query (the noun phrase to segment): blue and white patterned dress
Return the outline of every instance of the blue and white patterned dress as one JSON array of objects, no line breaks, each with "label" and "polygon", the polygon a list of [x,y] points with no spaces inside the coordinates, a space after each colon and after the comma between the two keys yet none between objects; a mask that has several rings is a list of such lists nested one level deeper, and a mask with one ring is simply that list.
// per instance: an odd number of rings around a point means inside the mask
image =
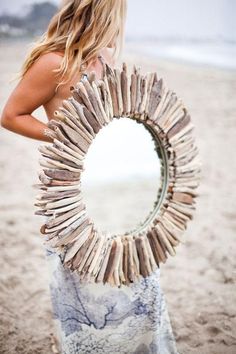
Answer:
[{"label": "blue and white patterned dress", "polygon": [[62,354],[165,354],[178,354],[175,343],[164,297],[160,285],[160,270],[158,269],[151,275],[127,286],[114,287],[109,284],[98,283],[96,284],[81,282],[78,276],[63,267],[60,256],[48,247],[46,253],[50,274],[50,288],[53,312],[60,348]]}]

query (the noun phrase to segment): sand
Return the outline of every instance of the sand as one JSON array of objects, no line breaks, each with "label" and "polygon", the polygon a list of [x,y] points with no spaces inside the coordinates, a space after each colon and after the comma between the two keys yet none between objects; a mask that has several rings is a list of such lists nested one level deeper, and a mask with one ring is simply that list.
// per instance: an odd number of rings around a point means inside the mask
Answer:
[{"label": "sand", "polygon": [[[126,57],[129,63],[136,63],[141,66],[143,71],[154,70],[182,97],[191,114],[196,127],[196,134],[203,165],[202,183],[199,189],[200,197],[198,201],[194,220],[190,223],[185,237],[186,243],[178,247],[176,257],[170,259],[162,268],[161,280],[179,352],[183,354],[236,354],[236,298],[235,277],[236,255],[234,241],[236,226],[236,203],[235,198],[236,172],[235,148],[236,74],[233,72],[160,60],[155,60],[129,52]],[[50,334],[53,329],[51,315],[51,306],[48,285],[48,274],[39,229],[42,220],[34,214],[35,210],[33,204],[36,191],[31,187],[37,180],[38,159],[39,155],[37,148],[39,142],[14,134],[2,128],[0,132],[0,188],[1,192],[0,217],[0,241],[1,247],[0,270],[0,353],[21,354],[51,354]],[[5,45],[0,53],[1,74],[0,79],[1,92],[0,96],[1,108],[16,83],[7,84],[14,71],[18,70],[25,54],[25,42],[13,42]],[[44,112],[40,109],[34,113],[37,117],[45,121]],[[119,195],[121,186],[113,186],[114,198]],[[148,191],[142,194],[143,200],[148,196]],[[93,190],[94,199],[99,191]],[[125,220],[121,218],[121,227]]]}]

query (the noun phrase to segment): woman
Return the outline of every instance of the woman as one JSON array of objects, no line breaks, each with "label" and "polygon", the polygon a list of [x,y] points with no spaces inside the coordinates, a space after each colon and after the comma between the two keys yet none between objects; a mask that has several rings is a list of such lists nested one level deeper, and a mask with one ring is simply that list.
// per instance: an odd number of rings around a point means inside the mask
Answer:
[{"label": "woman", "polygon": [[[52,19],[46,32],[34,47],[23,65],[21,79],[6,103],[1,118],[1,125],[7,129],[30,138],[50,142],[54,141],[45,132],[46,125],[32,116],[33,111],[40,106],[44,107],[48,120],[55,118],[53,113],[61,104],[62,100],[70,97],[70,88],[80,80],[83,71],[94,70],[98,79],[101,75],[104,60],[112,67],[123,45],[124,22],[126,15],[126,0],[68,0],[63,2],[58,11]],[[50,287],[54,318],[57,325],[59,342],[62,353],[103,353],[116,354],[147,353],[176,354],[177,352],[163,294],[160,288],[158,269],[150,276],[126,287],[116,288],[112,287],[108,284],[91,284],[81,283],[76,275],[63,267],[60,257],[51,249],[47,248],[46,252],[51,276]]]}]

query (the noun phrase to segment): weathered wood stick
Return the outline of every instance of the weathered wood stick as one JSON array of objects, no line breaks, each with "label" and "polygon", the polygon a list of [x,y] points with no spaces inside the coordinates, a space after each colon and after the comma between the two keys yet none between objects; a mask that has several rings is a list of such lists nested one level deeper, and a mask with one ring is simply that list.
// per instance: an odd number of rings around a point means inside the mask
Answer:
[{"label": "weathered wood stick", "polygon": [[110,120],[112,119],[114,115],[113,106],[112,99],[109,87],[108,79],[106,75],[105,75],[104,79],[104,83],[107,94],[107,99],[108,97],[107,103],[108,101],[109,112]]},{"label": "weathered wood stick", "polygon": [[78,161],[82,162],[84,158],[84,155],[82,155],[78,153],[73,150],[68,146],[64,144],[57,139],[54,139],[53,146],[57,147],[59,150],[64,151],[72,156],[78,160],[76,161]]},{"label": "weathered wood stick", "polygon": [[83,233],[83,235],[84,237],[79,238],[73,243],[71,247],[67,249],[66,255],[63,263],[65,264],[73,258],[79,250],[79,249],[85,241],[89,236],[92,231],[92,227],[91,225],[87,227]]},{"label": "weathered wood stick", "polygon": [[194,210],[188,209],[183,206],[187,204],[180,204],[173,201],[172,200],[169,204],[169,206],[175,208],[175,210],[176,210],[185,215],[191,219],[193,219],[193,216]]},{"label": "weathered wood stick", "polygon": [[175,194],[174,192],[172,198],[175,202],[176,199],[176,201],[180,201],[180,202],[188,204],[192,204],[193,200],[193,197],[191,195],[184,193],[179,192],[175,192]]},{"label": "weathered wood stick", "polygon": [[77,161],[77,164],[69,160],[68,160],[61,156],[57,154],[56,154],[50,150],[48,150],[45,148],[43,153],[43,149],[41,149],[41,154],[43,159],[47,159],[47,164],[54,163],[54,167],[56,162],[56,164],[63,164],[70,167],[75,169],[76,170],[80,170],[83,165],[82,162],[80,165]]},{"label": "weathered wood stick", "polygon": [[44,135],[51,138],[52,139],[58,138],[57,137],[57,135],[54,130],[47,128],[45,128],[44,131]]},{"label": "weathered wood stick", "polygon": [[115,76],[116,80],[117,93],[118,105],[119,116],[122,116],[123,110],[123,102],[121,88],[121,74],[120,69],[114,69]]},{"label": "weathered wood stick", "polygon": [[148,253],[148,257],[150,262],[150,267],[151,265],[152,272],[156,270],[158,263],[156,265],[156,263],[152,250],[151,246],[149,242],[149,240],[145,235],[144,239],[146,248]]},{"label": "weathered wood stick", "polygon": [[151,247],[154,258],[157,265],[159,266],[159,265],[161,261],[161,259],[158,252],[157,251],[156,247],[155,246],[155,242],[153,238],[154,238],[150,231],[148,231],[147,234],[147,238],[150,244],[150,248]]},{"label": "weathered wood stick", "polygon": [[177,97],[174,92],[170,98],[169,103],[166,107],[165,112],[164,111],[158,121],[158,123],[162,128],[165,132],[167,127],[167,126],[171,124],[173,120],[176,115],[177,114],[182,111],[185,110],[184,106],[181,100],[177,98]]},{"label": "weathered wood stick", "polygon": [[[74,163],[71,165],[76,166],[78,163],[78,161],[79,160],[74,157],[68,154],[63,152],[57,148],[56,148],[51,145],[48,146],[47,145],[43,146],[40,146],[38,149],[42,154],[53,158],[62,162],[66,162],[70,163],[70,162]],[[81,161],[79,161],[80,162],[79,164],[81,167]]]},{"label": "weathered wood stick", "polygon": [[88,260],[88,264],[90,264],[89,260],[90,260],[89,258],[93,249],[94,248],[96,243],[98,239],[99,234],[97,230],[95,229],[93,229],[93,231],[92,235],[91,240],[85,254],[84,254],[83,258],[80,263],[77,269],[78,269],[79,272],[84,272],[84,268]]},{"label": "weathered wood stick", "polygon": [[147,76],[143,77],[142,76],[141,85],[141,101],[139,106],[138,111],[140,115],[144,115],[146,113],[145,110],[147,98],[147,88],[148,90]]},{"label": "weathered wood stick", "polygon": [[83,107],[83,112],[90,125],[91,125],[93,129],[96,134],[99,132],[102,127],[102,125],[97,119],[95,115],[85,107]]},{"label": "weathered wood stick", "polygon": [[114,239],[113,239],[109,257],[106,269],[104,276],[104,282],[107,282],[110,277],[112,274],[114,270],[114,265],[115,257],[117,246],[117,241]]},{"label": "weathered wood stick", "polygon": [[176,238],[174,238],[170,232],[164,227],[162,223],[160,223],[158,224],[160,228],[165,235],[168,240],[173,247],[173,248],[177,246],[180,242],[179,240],[176,240]]},{"label": "weathered wood stick", "polygon": [[62,125],[63,123],[65,127],[66,126],[62,121],[59,121],[51,120],[47,123],[50,124],[55,131],[58,136],[58,139],[73,150],[79,154],[83,157],[85,154],[85,152],[79,147],[70,141],[70,139],[65,131],[65,129],[64,131]]},{"label": "weathered wood stick", "polygon": [[186,110],[182,103],[178,100],[172,108],[172,112],[170,114],[166,115],[166,119],[164,120],[162,124],[159,121],[158,123],[159,125],[166,134],[186,113]]},{"label": "weathered wood stick", "polygon": [[47,228],[51,228],[57,225],[58,225],[71,217],[77,214],[82,210],[85,208],[85,204],[81,204],[80,206],[73,209],[59,216],[55,217],[48,218],[47,223],[46,221]]},{"label": "weathered wood stick", "polygon": [[58,230],[64,229],[66,227],[70,225],[75,221],[79,219],[80,216],[84,214],[84,212],[82,209],[81,211],[64,221],[65,222],[59,223],[59,224],[52,227],[48,227],[48,225],[46,224],[47,226],[45,230],[45,233],[49,232],[54,232]]},{"label": "weathered wood stick", "polygon": [[146,244],[145,240],[146,236],[145,237],[141,236],[141,242],[140,244],[142,248],[142,252],[145,265],[145,268],[149,276],[150,274],[151,276],[152,271],[151,264],[150,265],[150,260],[147,247],[146,248]]},{"label": "weathered wood stick", "polygon": [[77,270],[80,264],[84,258],[89,246],[91,242],[93,237],[93,233],[91,232],[87,240],[84,242],[82,247],[80,247],[80,248],[76,254],[72,259],[70,264],[69,265],[72,270]]},{"label": "weathered wood stick", "polygon": [[[123,250],[123,246],[120,238],[118,237],[117,236],[116,241],[117,245],[115,255],[113,265],[112,263],[113,273],[111,268],[111,274],[113,275],[114,279],[114,281],[115,285],[119,286],[120,285],[119,274],[119,263],[121,255],[121,253]],[[109,279],[108,277],[108,281],[109,283]]]},{"label": "weathered wood stick", "polygon": [[99,110],[99,118],[102,123],[102,125],[106,125],[107,124],[106,115],[102,102],[101,97],[100,97],[97,85],[98,85],[97,81],[92,83],[92,86],[95,98],[96,98],[98,110]]},{"label": "weathered wood stick", "polygon": [[124,284],[128,285],[130,283],[128,273],[128,242],[126,238],[124,238],[122,239],[123,245],[123,268],[124,280],[125,278],[124,283]]},{"label": "weathered wood stick", "polygon": [[172,207],[172,204],[170,204],[167,206],[167,210],[173,214],[174,214],[179,218],[186,222],[190,220],[191,218],[187,215],[183,213],[176,209],[177,208]]},{"label": "weathered wood stick", "polygon": [[112,239],[108,239],[107,242],[107,247],[101,267],[95,279],[95,280],[97,283],[104,282],[104,277],[107,266],[108,261],[110,256],[110,252],[112,247],[113,241]]},{"label": "weathered wood stick", "polygon": [[100,253],[99,254],[96,264],[93,270],[92,275],[95,283],[96,279],[96,278],[102,266],[102,265],[104,258],[108,245],[108,241],[107,236],[105,232],[100,233],[102,234],[101,237],[102,237],[104,242],[103,242]]},{"label": "weathered wood stick", "polygon": [[71,204],[75,202],[80,201],[82,198],[81,194],[80,194],[75,197],[65,198],[61,200],[54,202],[50,202],[46,204],[46,209],[52,209],[57,208],[63,206],[67,206],[65,205]]},{"label": "weathered wood stick", "polygon": [[131,85],[130,89],[131,99],[130,97],[131,105],[131,113],[134,114],[135,112],[136,97],[137,91],[137,81],[136,74],[137,70],[135,66],[134,65],[133,72],[131,75]]},{"label": "weathered wood stick", "polygon": [[143,250],[142,241],[141,237],[136,237],[135,240],[136,247],[139,260],[140,266],[140,272],[143,277],[147,277],[149,275],[148,272],[147,265],[145,261],[144,251]]},{"label": "weathered wood stick", "polygon": [[164,243],[166,249],[171,256],[174,256],[176,254],[175,250],[169,241],[166,235],[163,231],[158,222],[155,226],[155,229],[159,237],[160,238],[161,238],[163,243]]},{"label": "weathered wood stick", "polygon": [[88,131],[80,122],[80,117],[77,112],[76,115],[70,115],[70,117],[65,117],[62,121],[65,123],[77,132],[83,139],[87,141],[88,145],[89,143],[90,145],[93,140],[93,137]]},{"label": "weathered wood stick", "polygon": [[53,160],[49,158],[44,157],[39,159],[39,162],[42,167],[45,167],[51,169],[55,168],[60,169],[66,169],[73,172],[81,171],[84,169],[82,168],[75,168],[60,162],[55,160]]},{"label": "weathered wood stick", "polygon": [[103,101],[103,104],[105,113],[105,117],[106,123],[109,123],[112,118],[110,115],[110,104],[108,94],[105,83],[103,81],[99,81],[99,88],[100,88]]},{"label": "weathered wood stick", "polygon": [[130,112],[130,90],[129,79],[127,73],[127,67],[126,63],[123,63],[123,69],[121,73],[121,87],[123,106],[123,112],[121,112],[125,115],[128,115]]},{"label": "weathered wood stick", "polygon": [[116,83],[114,75],[113,76],[109,75],[107,79],[108,80],[109,90],[111,97],[112,101],[113,113],[114,117],[120,117],[119,112],[118,100],[117,91]]},{"label": "weathered wood stick", "polygon": [[81,204],[81,200],[77,201],[79,202],[75,202],[70,204],[63,207],[58,208],[54,208],[46,211],[45,214],[46,215],[55,215],[63,213],[72,209],[80,205]]},{"label": "weathered wood stick", "polygon": [[159,104],[156,109],[155,113],[154,114],[154,119],[153,117],[154,122],[158,123],[159,119],[160,119],[166,104],[168,101],[172,93],[172,91],[170,90],[163,84],[162,96],[161,97]]},{"label": "weathered wood stick", "polygon": [[181,107],[181,103],[179,102],[175,92],[170,90],[169,90],[166,96],[165,100],[163,104],[162,110],[159,117],[158,124],[160,122],[164,123],[168,117],[168,113],[172,114],[180,105]]},{"label": "weathered wood stick", "polygon": [[73,129],[68,125],[62,122],[60,122],[60,125],[69,138],[69,139],[71,142],[73,144],[78,147],[85,153],[86,153],[90,145],[86,139],[79,133]]},{"label": "weathered wood stick", "polygon": [[146,114],[148,114],[148,110],[150,98],[150,94],[154,81],[154,79],[156,79],[155,73],[148,73],[147,76],[147,96],[146,100],[145,109],[144,109]]},{"label": "weathered wood stick", "polygon": [[79,126],[83,126],[86,131],[90,134],[91,138],[95,138],[96,135],[92,127],[86,118],[83,111],[83,105],[79,103],[72,97],[69,98],[69,99],[74,106],[77,112],[78,117],[80,118],[76,119],[76,124]]},{"label": "weathered wood stick", "polygon": [[174,141],[176,144],[177,140],[180,144],[180,140],[178,140],[182,137],[187,136],[191,134],[192,134],[192,133],[195,128],[194,126],[191,122],[189,123],[179,132],[173,136],[174,137],[169,138],[169,143],[172,145]]},{"label": "weathered wood stick", "polygon": [[132,238],[131,237],[127,237],[128,255],[128,263],[129,261],[128,268],[128,277],[130,281],[130,282],[134,282],[135,278],[134,267],[133,247],[132,243],[134,242]]},{"label": "weathered wood stick", "polygon": [[169,139],[173,137],[189,124],[191,119],[189,114],[187,114],[179,120],[167,133],[167,138]]},{"label": "weathered wood stick", "polygon": [[84,210],[79,213],[79,218],[72,223],[68,226],[63,229],[64,230],[59,231],[58,236],[58,238],[62,239],[63,238],[68,236],[73,232],[77,230],[79,226],[81,226],[83,223],[88,217],[85,212]]},{"label": "weathered wood stick", "polygon": [[96,116],[96,113],[92,104],[88,96],[88,94],[87,90],[84,85],[84,81],[82,81],[78,83],[78,93],[81,98],[84,105],[90,112]]},{"label": "weathered wood stick", "polygon": [[156,231],[155,227],[151,227],[153,228],[150,231],[150,236],[148,237],[152,238],[154,245],[154,250],[155,248],[157,259],[158,257],[160,261],[158,262],[162,262],[165,263],[167,258],[166,251],[166,249],[162,247],[162,243],[160,242],[160,238],[157,236],[159,236]]},{"label": "weathered wood stick", "polygon": [[77,89],[73,88],[71,91],[72,96],[78,103],[83,104],[84,104],[83,100],[79,94],[79,90],[76,88]]},{"label": "weathered wood stick", "polygon": [[132,248],[133,248],[132,250],[134,262],[135,276],[138,280],[140,277],[140,264],[137,251],[135,240],[135,238],[133,238],[132,243]]},{"label": "weathered wood stick", "polygon": [[66,197],[71,197],[76,196],[79,192],[80,194],[80,189],[72,189],[72,190],[49,192],[42,193],[36,196],[36,199],[40,201],[46,201],[44,200],[50,201],[57,200]]},{"label": "weathered wood stick", "polygon": [[178,229],[179,227],[179,229],[184,231],[186,228],[186,222],[182,221],[184,220],[179,220],[175,217],[173,217],[175,216],[170,214],[172,213],[166,212],[165,212],[163,216],[163,218],[167,219],[173,223]]},{"label": "weathered wood stick", "polygon": [[97,262],[100,256],[101,251],[105,241],[104,235],[100,234],[100,239],[99,241],[96,249],[94,249],[92,261],[88,269],[88,273],[94,274],[93,273],[95,269],[96,271],[96,268]]},{"label": "weathered wood stick", "polygon": [[92,262],[93,262],[94,256],[96,253],[101,241],[101,235],[98,231],[97,239],[95,244],[91,251],[81,272],[81,278],[85,280],[91,280],[91,273],[88,272],[88,270]]},{"label": "weathered wood stick", "polygon": [[149,119],[154,120],[155,118],[155,113],[159,104],[160,104],[162,92],[163,90],[163,81],[161,78],[158,82],[155,74],[153,85],[150,94],[149,105],[148,109],[148,113]]},{"label": "weathered wood stick", "polygon": [[[92,228],[92,224],[91,224],[89,219],[87,218],[85,219],[83,219],[82,223],[75,229],[66,235],[66,236],[58,238],[53,246],[57,248],[63,246],[67,246],[71,244],[71,243],[75,243],[79,238],[81,242],[81,246],[84,243],[88,236],[88,233],[90,233]],[[78,250],[80,247],[80,243],[77,242]]]},{"label": "weathered wood stick", "polygon": [[45,186],[44,191],[49,192],[62,192],[74,190],[76,188],[80,188],[78,189],[81,190],[80,185],[76,180],[76,187],[75,187],[74,183],[73,185],[68,184],[70,185],[61,185],[63,186],[59,185],[60,186],[49,185]]},{"label": "weathered wood stick", "polygon": [[137,68],[135,75],[136,75],[136,98],[135,102],[134,113],[137,114],[139,113],[139,106],[141,102],[141,79],[140,68]]},{"label": "weathered wood stick", "polygon": [[123,257],[124,251],[123,246],[124,248],[123,244],[123,240],[121,237],[121,252],[119,264],[119,273],[120,285],[122,285],[122,283],[125,283],[125,279],[123,271]]}]

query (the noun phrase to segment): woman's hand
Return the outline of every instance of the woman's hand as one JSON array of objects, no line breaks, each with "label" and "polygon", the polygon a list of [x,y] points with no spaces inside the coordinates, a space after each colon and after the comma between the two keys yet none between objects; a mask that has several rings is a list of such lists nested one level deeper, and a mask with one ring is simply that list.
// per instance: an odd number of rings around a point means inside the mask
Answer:
[{"label": "woman's hand", "polygon": [[52,139],[44,134],[44,131],[47,125],[32,116],[32,112],[36,109],[50,100],[54,97],[56,87],[58,83],[55,72],[52,71],[59,68],[62,58],[54,53],[45,53],[36,61],[35,61],[15,88],[9,97],[2,112],[1,119],[1,126],[13,132],[30,138],[48,142],[52,142]]}]

